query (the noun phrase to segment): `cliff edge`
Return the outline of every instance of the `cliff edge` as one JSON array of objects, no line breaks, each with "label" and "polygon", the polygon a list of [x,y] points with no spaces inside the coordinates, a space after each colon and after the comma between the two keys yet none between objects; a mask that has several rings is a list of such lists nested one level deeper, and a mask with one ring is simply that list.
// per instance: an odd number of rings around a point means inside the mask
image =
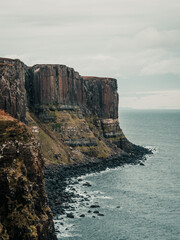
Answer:
[{"label": "cliff edge", "polygon": [[44,175],[44,163],[39,151],[36,141],[25,124],[19,122],[0,109],[0,207],[0,233],[1,239],[8,240],[12,239],[25,240],[23,239],[32,240],[56,240],[55,232],[53,222],[53,217],[50,209],[48,205],[47,196],[45,192]]},{"label": "cliff edge", "polygon": [[[63,65],[53,64],[39,64],[29,67],[17,59],[0,58],[0,108],[9,114],[0,111],[0,227],[0,233],[3,239],[34,240],[52,240],[56,239],[51,211],[48,205],[44,182],[44,162],[46,167],[46,188],[49,195],[50,204],[54,213],[61,213],[62,190],[60,186],[64,178],[93,171],[99,171],[108,167],[115,167],[125,163],[136,162],[150,151],[142,147],[137,146],[128,141],[119,125],[118,112],[119,97],[117,91],[117,80],[113,78],[82,76],[72,68]],[[61,197],[58,206],[55,201],[56,196]]]},{"label": "cliff edge", "polygon": [[125,152],[135,158],[141,157],[148,152],[146,149],[135,145],[128,141],[119,125],[118,112],[119,97],[117,91],[117,80],[112,78],[86,76],[82,76],[72,68],[63,65],[55,64],[37,64],[32,67],[28,67],[19,60],[0,58],[0,107],[13,116],[25,122],[27,122],[40,146],[41,152],[47,165],[50,164],[66,165],[96,161],[96,159],[104,159],[119,155]]}]

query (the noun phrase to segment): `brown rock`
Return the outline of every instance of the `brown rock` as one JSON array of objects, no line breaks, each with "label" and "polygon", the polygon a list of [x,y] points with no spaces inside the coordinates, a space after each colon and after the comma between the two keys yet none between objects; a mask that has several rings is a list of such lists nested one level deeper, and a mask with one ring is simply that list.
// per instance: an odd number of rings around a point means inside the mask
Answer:
[{"label": "brown rock", "polygon": [[[118,103],[117,80],[112,78],[108,78],[80,76],[79,73],[64,65],[46,64],[39,64],[32,67],[28,67],[18,60],[0,58],[0,108],[2,108],[13,116],[23,121],[26,121],[26,98],[29,109],[37,115],[40,121],[47,124],[52,123],[56,124],[56,110],[61,111],[74,111],[77,115],[79,120],[84,118],[86,122],[84,125],[89,133],[84,136],[81,132],[86,132],[84,127],[79,128],[78,120],[76,120],[76,125],[71,130],[75,130],[73,134],[73,141],[70,133],[67,138],[62,137],[63,142],[72,147],[85,146],[90,147],[96,147],[98,141],[94,137],[94,136],[103,141],[102,137],[107,138],[110,143],[115,144],[118,148],[130,153],[136,154],[140,149],[128,141],[120,128],[118,118]],[[64,125],[53,127],[53,131],[62,131],[62,134],[68,133],[72,123]],[[106,157],[110,155],[111,150],[106,148]],[[89,156],[100,156],[97,154],[93,155],[90,151]],[[48,130],[48,136],[53,134]],[[111,149],[114,148],[111,144]]]},{"label": "brown rock", "polygon": [[85,87],[86,105],[91,112],[101,118],[108,119],[110,118],[114,119],[118,118],[118,101],[117,84],[117,80],[112,78],[89,77],[83,77]]},{"label": "brown rock", "polygon": [[9,113],[16,118],[22,121],[25,121],[26,107],[26,100],[25,79],[25,75],[27,67],[19,60],[15,60],[4,58],[0,58],[0,109],[4,109],[5,111]]},{"label": "brown rock", "polygon": [[[48,240],[56,240],[52,214],[48,204],[47,196],[45,192],[44,177],[44,164],[38,148],[37,143],[25,125],[25,124],[19,122],[3,112],[4,111],[0,111],[0,136],[1,134],[0,143],[0,221],[0,236],[4,239],[17,239],[22,240],[26,239],[33,240],[39,239]],[[11,135],[12,130],[15,134]]]},{"label": "brown rock", "polygon": [[84,101],[84,91],[83,80],[80,75],[71,68],[67,67],[63,65],[35,65],[31,70],[31,78],[30,80],[32,84],[32,89],[31,93],[34,98],[34,105],[53,104],[78,105],[77,104],[83,105]]}]

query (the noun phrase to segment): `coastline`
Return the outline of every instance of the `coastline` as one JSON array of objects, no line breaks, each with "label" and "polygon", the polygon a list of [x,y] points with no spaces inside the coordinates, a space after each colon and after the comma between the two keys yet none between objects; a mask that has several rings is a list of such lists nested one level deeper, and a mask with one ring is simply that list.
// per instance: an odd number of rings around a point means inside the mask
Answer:
[{"label": "coastline", "polygon": [[[110,157],[106,159],[94,159],[94,161],[90,161],[88,162],[70,165],[60,166],[62,165],[56,166],[58,165],[53,164],[46,166],[44,170],[46,191],[49,200],[49,204],[54,216],[64,214],[66,210],[70,208],[69,203],[72,203],[72,199],[75,195],[66,191],[66,187],[70,184],[73,184],[72,178],[77,178],[87,174],[93,173],[97,173],[105,170],[108,168],[112,169],[116,167],[122,166],[127,164],[131,164],[135,165],[137,164],[144,165],[143,163],[146,159],[146,155],[153,154],[153,153],[150,149],[138,146],[136,146],[137,150],[136,155],[131,156],[130,154],[124,153],[120,155],[115,155]],[[75,182],[76,185],[79,182]],[[63,205],[66,203],[66,206]]]},{"label": "coastline", "polygon": [[[44,161],[45,170],[40,171],[42,175],[42,181],[46,181],[46,190],[49,200],[47,204],[51,209],[54,215],[67,213],[67,217],[73,217],[73,214],[68,216],[69,205],[74,199],[76,192],[67,193],[66,187],[74,184],[72,178],[76,178],[89,173],[99,172],[109,168],[113,168],[127,164],[137,164],[144,165],[143,163],[146,159],[145,155],[152,152],[150,150],[134,144],[127,139],[122,130],[119,123],[118,112],[119,96],[117,90],[117,79],[102,77],[83,77],[73,69],[63,65],[43,64],[37,64],[32,67],[28,67],[19,60],[5,59],[0,59],[2,63],[0,84],[2,89],[1,108],[17,119],[28,124],[28,129],[35,138],[37,142],[37,148]],[[7,96],[12,96],[8,102]],[[32,195],[36,200],[36,194]],[[83,201],[89,201],[87,196],[87,200],[81,199]],[[38,166],[38,161],[34,164]],[[26,157],[22,158],[25,162]],[[54,236],[55,232],[52,226]],[[31,210],[27,213],[31,214]]]}]

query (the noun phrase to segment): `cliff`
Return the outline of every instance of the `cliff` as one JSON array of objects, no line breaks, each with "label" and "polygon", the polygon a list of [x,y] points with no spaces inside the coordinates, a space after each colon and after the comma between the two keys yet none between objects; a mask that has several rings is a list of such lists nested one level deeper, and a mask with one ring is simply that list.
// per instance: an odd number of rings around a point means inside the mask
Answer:
[{"label": "cliff", "polygon": [[[70,164],[87,161],[94,161],[94,158],[105,158],[119,154],[123,151],[136,155],[141,149],[143,154],[142,148],[138,148],[127,140],[120,127],[118,117],[118,103],[117,80],[112,78],[106,78],[82,76],[72,68],[63,65],[51,64],[38,64],[32,67],[28,67],[19,60],[4,59],[0,58],[0,84],[1,88],[0,103],[0,107],[15,117],[23,121],[27,121],[32,130],[35,134],[36,139],[40,142],[41,150],[42,154],[46,161],[46,164],[52,163],[63,164]],[[28,107],[26,112],[26,104]]]},{"label": "cliff", "polygon": [[[80,76],[80,74],[74,71],[74,69],[61,65],[42,65],[38,64],[29,69],[29,76],[26,82],[26,87],[28,95],[30,109],[41,122],[41,126],[37,125],[46,132],[54,132],[53,136],[56,140],[60,139],[67,145],[72,147],[76,150],[91,157],[106,158],[114,154],[120,154],[121,150],[125,150],[132,153],[135,147],[136,146],[127,141],[119,125],[118,114],[118,105],[117,80],[112,78],[107,78]],[[74,156],[72,152],[69,148],[68,151],[72,153],[72,157],[68,157],[66,153],[64,159],[60,157],[60,162],[65,163],[73,163],[73,160],[78,161],[85,158],[82,156]],[[64,146],[54,153],[56,157],[62,155],[59,153],[64,151]],[[51,157],[46,155],[47,159],[55,159],[51,153]],[[40,137],[40,142],[44,142],[43,137]],[[118,147],[116,150],[114,144]]]},{"label": "cliff", "polygon": [[[43,167],[44,161],[47,168],[51,172],[51,166],[56,166],[57,172],[57,176],[59,176],[59,170],[63,166],[64,171],[73,173],[72,169],[77,169],[79,173],[79,166],[84,166],[83,173],[98,169],[99,170],[106,169],[106,167],[114,167],[142,157],[148,150],[130,143],[126,138],[119,124],[118,113],[118,103],[117,80],[112,78],[86,77],[81,75],[73,69],[63,65],[40,64],[30,67],[27,66],[19,60],[0,58],[0,107],[17,119],[28,124],[28,128],[22,123],[7,115],[0,111],[0,220],[0,233],[4,239],[33,240],[38,239],[51,240],[56,239],[53,224],[51,212],[48,205],[44,185]],[[50,174],[50,179],[47,178],[47,189],[50,194],[50,202],[53,210],[54,208],[54,196],[60,193],[56,184],[50,184],[56,180],[51,179],[55,175]]]},{"label": "cliff", "polygon": [[119,137],[123,137],[123,134],[121,129],[120,128],[118,118],[118,107],[119,99],[117,91],[117,80],[112,78],[89,77],[83,77],[86,95],[86,105],[91,112],[93,116],[95,116],[99,119],[95,121],[97,126],[99,120],[99,125],[100,125],[103,132],[104,137],[113,139],[114,138]]},{"label": "cliff", "polygon": [[53,223],[52,213],[48,205],[47,196],[45,192],[44,177],[44,164],[38,148],[36,140],[32,136],[29,130],[24,124],[19,122],[7,114],[0,110],[0,207],[0,233],[1,239],[15,239],[22,240],[20,239],[35,240],[51,240],[56,239]]},{"label": "cliff", "polygon": [[19,60],[15,60],[4,58],[0,58],[0,109],[3,109],[14,117],[22,121],[25,121],[26,111],[26,98],[25,81],[25,77],[27,69],[27,68],[24,63],[23,63]]},{"label": "cliff", "polygon": [[92,113],[92,114],[96,114],[99,117],[105,119],[110,119],[108,118],[117,119],[118,117],[118,101],[117,84],[117,80],[112,78],[88,77],[83,76],[84,88],[86,99],[86,105]]},{"label": "cliff", "polygon": [[96,114],[100,117],[105,118],[118,118],[118,102],[117,83],[117,79],[108,78],[86,77],[82,77],[76,72],[71,68],[67,67],[63,65],[50,65],[36,65],[30,69],[29,73],[29,78],[26,82],[32,87],[30,93],[30,98],[32,101],[32,105],[35,107],[42,105],[50,105],[48,104],[56,105],[61,104],[72,108],[76,105],[83,107],[85,107],[90,110],[92,114]]},{"label": "cliff", "polygon": [[51,65],[48,64],[44,65],[36,65],[32,67],[29,71],[29,80],[27,80],[27,84],[28,82],[32,88],[30,92],[31,99],[33,99],[32,103],[35,107],[41,105],[53,104],[55,105],[59,104],[72,105],[78,104],[83,105],[84,103],[84,91],[83,80],[78,73],[74,71],[74,69],[67,67],[63,65]]}]

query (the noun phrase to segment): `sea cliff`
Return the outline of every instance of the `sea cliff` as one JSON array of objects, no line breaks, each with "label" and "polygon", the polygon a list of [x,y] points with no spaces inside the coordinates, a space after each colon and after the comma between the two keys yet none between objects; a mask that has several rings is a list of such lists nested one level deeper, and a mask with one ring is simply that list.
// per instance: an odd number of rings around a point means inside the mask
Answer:
[{"label": "sea cliff", "polygon": [[[12,177],[14,184],[14,191],[20,191],[17,184],[19,178],[26,179],[22,186],[22,192],[26,190],[28,198],[32,199],[31,205],[23,199],[24,193],[22,197],[18,200],[15,194],[11,200],[11,192],[3,192],[3,199],[7,198],[14,204],[14,208],[3,207],[1,222],[1,230],[5,236],[18,231],[8,227],[14,224],[9,221],[15,210],[23,219],[24,203],[28,215],[32,214],[25,223],[26,229],[33,225],[32,236],[37,236],[37,239],[55,239],[52,217],[49,209],[44,189],[43,164],[45,164],[46,172],[46,187],[50,200],[50,205],[54,213],[61,212],[61,204],[57,205],[54,198],[61,195],[61,185],[65,177],[78,175],[83,173],[105,169],[107,167],[114,167],[126,163],[138,162],[149,150],[135,145],[128,141],[120,127],[118,116],[118,110],[119,98],[117,90],[117,80],[113,78],[82,76],[72,68],[63,65],[53,64],[39,64],[29,67],[19,60],[15,59],[0,58],[0,108],[15,118],[27,124],[29,130],[22,124],[14,119],[10,121],[10,116],[0,122],[2,150],[4,149],[3,144],[7,144],[7,148],[10,149],[8,155],[4,153],[0,159],[2,166],[2,174],[5,174],[4,178]],[[26,140],[19,132],[13,130],[11,134],[14,139],[6,139],[6,134],[12,123],[17,126],[21,126],[27,134]],[[7,187],[9,183],[4,181],[1,185],[2,190]],[[28,190],[33,183],[36,187],[35,192]],[[41,208],[39,213],[35,208],[37,200]],[[40,192],[43,192],[43,198],[39,196]],[[21,237],[17,239],[34,239]],[[26,153],[28,153],[28,158],[25,157]],[[11,159],[16,159],[16,163]],[[4,164],[7,160],[8,165]],[[42,206],[46,206],[45,210]],[[19,204],[21,207],[19,211]]]},{"label": "sea cliff", "polygon": [[144,149],[136,146],[128,141],[119,125],[118,112],[118,107],[119,99],[117,91],[117,80],[112,78],[92,77],[82,76],[72,68],[62,65],[54,64],[38,64],[32,67],[27,66],[19,60],[0,58],[0,108],[3,109],[14,117],[22,121],[27,123],[34,133],[41,146],[41,151],[47,165],[53,163],[63,165],[89,161],[102,158],[107,158],[114,155],[120,154],[124,151],[131,155],[144,154]]}]

